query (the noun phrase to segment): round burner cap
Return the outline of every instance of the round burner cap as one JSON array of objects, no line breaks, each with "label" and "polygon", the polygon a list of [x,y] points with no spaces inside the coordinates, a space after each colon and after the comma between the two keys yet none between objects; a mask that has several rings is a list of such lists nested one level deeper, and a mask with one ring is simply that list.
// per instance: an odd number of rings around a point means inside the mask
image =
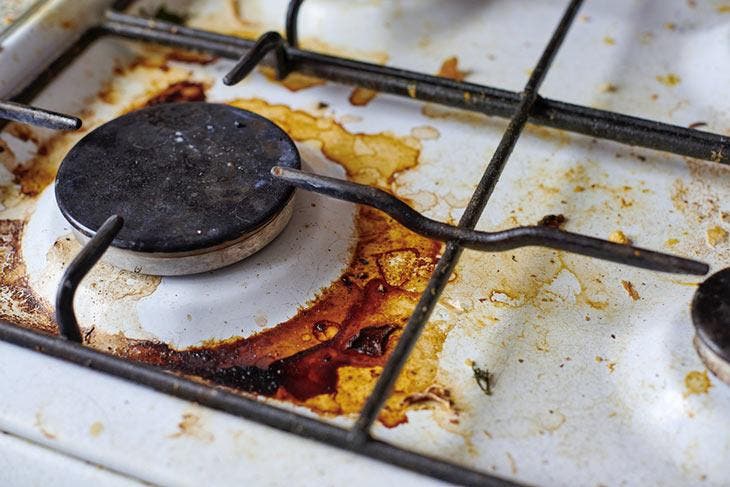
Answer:
[{"label": "round burner cap", "polygon": [[696,292],[692,302],[692,319],[696,329],[695,345],[701,357],[705,363],[721,380],[730,383],[730,267],[716,273],[701,283]]},{"label": "round burner cap", "polygon": [[[226,105],[207,103],[177,103],[151,106],[119,117],[95,129],[78,142],[65,157],[58,171],[55,191],[60,210],[81,237],[91,237],[110,215],[116,214],[124,218],[124,226],[113,242],[113,248],[130,251],[145,259],[203,254],[238,244],[252,236],[265,234],[269,242],[288,221],[293,188],[272,178],[269,170],[276,165],[300,168],[300,159],[296,146],[286,133],[269,120],[250,112]],[[272,221],[280,227],[272,237]],[[208,270],[208,266],[195,266],[194,271]],[[225,264],[214,258],[217,267]],[[247,243],[249,254],[253,245]],[[121,265],[131,267],[134,262]]]}]

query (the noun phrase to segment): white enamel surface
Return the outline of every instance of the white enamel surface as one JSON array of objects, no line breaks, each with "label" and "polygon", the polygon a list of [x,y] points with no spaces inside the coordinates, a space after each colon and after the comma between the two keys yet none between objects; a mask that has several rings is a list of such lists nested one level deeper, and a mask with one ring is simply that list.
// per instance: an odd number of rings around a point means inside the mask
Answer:
[{"label": "white enamel surface", "polygon": [[77,1],[57,0],[48,0],[35,9],[26,23],[8,31],[6,36],[0,37],[0,45],[3,49],[0,58],[0,68],[3,74],[0,78],[0,97],[9,97],[15,95],[67,48],[88,28],[98,23],[105,8],[112,4],[112,0]]},{"label": "white enamel surface", "polygon": [[113,487],[127,487],[141,484],[124,476],[113,473],[96,465],[69,456],[61,453],[56,449],[45,447],[5,432],[0,432],[0,482],[4,485],[17,487],[28,486],[54,485],[61,487],[72,487],[82,485],[101,485]]},{"label": "white enamel surface", "polygon": [[[408,423],[393,429],[377,428],[379,437],[523,482],[551,485],[726,485],[730,474],[730,388],[712,377],[708,394],[686,394],[684,379],[688,372],[705,370],[693,348],[688,306],[698,278],[664,275],[561,254],[562,268],[554,252],[524,248],[504,257],[465,252],[454,282],[447,289],[432,319],[452,327],[440,357],[439,382],[449,386],[460,411],[458,426],[446,422],[442,412],[411,412]],[[495,228],[535,222],[547,213],[565,213],[569,230],[605,237],[618,228],[641,246],[692,256],[709,262],[715,271],[730,264],[728,243],[711,248],[704,242],[707,228],[723,224],[718,213],[730,210],[730,172],[673,156],[572,135],[566,141],[529,129],[520,141],[480,222],[481,229]],[[318,480],[285,469],[265,456],[226,456],[233,442],[225,431],[241,429],[263,447],[277,452],[299,447],[316,463],[332,458],[324,472],[326,483],[352,482],[361,466],[371,481],[400,482],[399,471],[339,454],[211,411],[199,409],[214,424],[213,441],[184,446],[164,439],[179,422],[185,403],[49,360],[52,364],[29,393],[15,395],[0,417],[15,433],[147,480],[180,483],[219,471],[222,479],[289,481],[295,474],[304,484]],[[723,1],[699,1],[693,9],[684,1],[587,1],[541,90],[546,97],[633,114],[685,126],[701,120],[711,132],[730,132],[730,107],[724,94],[730,81],[730,14],[718,12]],[[538,1],[447,2],[425,1],[338,2],[334,0],[309,0],[302,11],[300,35],[363,54],[386,51],[391,65],[433,73],[447,56],[458,55],[460,68],[473,71],[467,80],[513,90],[520,89],[561,13],[562,2]],[[315,207],[300,205],[302,220],[317,224],[320,231],[300,233],[298,241],[285,235],[253,259],[217,273],[190,278],[164,279],[155,292],[134,304],[135,323],[114,321],[115,310],[81,307],[81,317],[133,336],[153,336],[183,347],[211,338],[245,335],[288,318],[346,265],[352,230],[352,206],[327,200]],[[209,93],[214,101],[253,96],[310,111],[322,100],[349,131],[409,133],[415,126],[436,126],[441,137],[424,141],[419,166],[397,176],[394,191],[434,218],[457,220],[506,124],[503,120],[474,117],[427,117],[419,103],[379,94],[367,107],[353,107],[346,101],[351,89],[330,84],[292,93],[256,74],[232,89],[217,82]],[[100,415],[115,424],[134,414],[135,422],[107,429],[109,443],[42,441],[32,418],[39,407],[70,407],[66,391],[42,388],[65,381],[68,373],[94,393]],[[52,296],[55,280],[42,278],[46,253],[56,238],[67,232],[46,190],[23,241],[29,271],[46,297]],[[53,94],[81,91],[81,72],[93,70],[89,93],[110,67],[109,53],[122,56],[124,45],[106,41],[65,75],[67,85],[52,87],[42,95],[50,104],[78,103]],[[242,2],[245,15],[261,29],[281,27],[286,1]],[[1,344],[8,373],[0,375],[3,387],[10,387],[25,368],[14,365],[16,360],[42,363],[39,357]],[[494,394],[486,397],[476,385],[465,360],[472,360],[494,373]],[[343,175],[312,146],[300,146],[305,160],[317,171]],[[55,422],[73,439],[84,437],[93,418],[85,417]],[[518,295],[504,307],[485,298],[503,285],[503,278]],[[205,67],[191,66],[195,76],[219,78],[232,63],[221,62]],[[149,465],[150,451],[172,460],[149,466],[150,477],[140,476],[140,465]],[[105,390],[127,390],[124,415]],[[586,182],[567,181],[562,174],[581,165]],[[679,183],[687,188],[685,211],[672,198]],[[679,85],[668,87],[655,79],[673,72],[681,78]],[[631,301],[620,281],[631,281],[642,298]],[[308,465],[299,453],[288,455],[294,469]],[[609,303],[604,310],[588,307],[587,299]],[[631,204],[621,207],[617,194],[625,196]],[[578,183],[590,187],[584,192],[573,191]],[[676,247],[666,247],[668,239],[680,240]],[[155,440],[140,439],[150,429]]]},{"label": "white enamel surface", "polygon": [[[113,472],[122,472],[128,481],[122,482],[109,475],[89,475],[69,465],[67,476],[79,475],[76,485],[123,485],[131,483],[185,486],[212,485],[344,485],[364,486],[379,483],[396,482],[400,485],[439,485],[433,481],[389,466],[329,447],[325,447],[252,423],[133,385],[0,342],[0,386],[4,396],[0,406],[0,429],[70,456],[101,465]],[[45,476],[41,456],[37,473],[5,477],[0,470],[0,483],[8,485],[3,479],[25,479],[28,485],[40,485]],[[5,445],[0,441],[1,452],[5,455]]]}]

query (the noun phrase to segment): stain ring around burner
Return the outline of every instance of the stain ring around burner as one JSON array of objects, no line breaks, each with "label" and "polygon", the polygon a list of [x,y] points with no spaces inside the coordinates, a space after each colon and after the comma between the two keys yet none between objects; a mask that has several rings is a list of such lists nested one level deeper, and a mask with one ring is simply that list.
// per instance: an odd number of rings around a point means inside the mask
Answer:
[{"label": "stain ring around burner", "polygon": [[72,226],[78,239],[85,243],[109,216],[116,213],[124,218],[126,223],[103,258],[124,269],[155,275],[176,275],[203,272],[232,264],[256,252],[276,237],[288,223],[292,213],[293,188],[271,177],[270,168],[277,165],[300,168],[300,157],[294,142],[274,123],[256,114],[227,105],[208,103],[178,103],[152,106],[117,118],[89,132],[64,158],[56,179],[56,199],[62,213]]}]

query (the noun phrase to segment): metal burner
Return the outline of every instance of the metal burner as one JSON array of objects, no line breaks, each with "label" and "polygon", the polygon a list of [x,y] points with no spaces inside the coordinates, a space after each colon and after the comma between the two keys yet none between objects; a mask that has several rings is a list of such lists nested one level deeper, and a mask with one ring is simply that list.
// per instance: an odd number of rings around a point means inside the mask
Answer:
[{"label": "metal burner", "polygon": [[716,273],[702,283],[696,291],[692,304],[692,319],[696,329],[696,335],[694,341],[695,348],[706,365],[719,379],[730,384],[730,267]]},{"label": "metal burner", "polygon": [[154,275],[180,275],[208,271],[237,262],[262,248],[281,232],[291,217],[293,188],[270,177],[270,169],[277,165],[300,168],[300,157],[294,142],[272,122],[251,112],[224,105],[208,103],[181,103],[152,106],[117,118],[97,128],[82,139],[63,160],[56,179],[56,198],[62,213],[74,228],[77,236],[84,243],[93,236],[110,215],[120,215],[126,222],[103,258],[122,268]]}]

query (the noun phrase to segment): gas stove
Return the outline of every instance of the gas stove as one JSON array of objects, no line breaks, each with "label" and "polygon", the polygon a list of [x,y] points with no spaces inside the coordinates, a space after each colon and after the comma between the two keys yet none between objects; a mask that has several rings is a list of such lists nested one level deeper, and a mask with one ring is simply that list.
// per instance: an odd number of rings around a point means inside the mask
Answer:
[{"label": "gas stove", "polygon": [[[38,2],[1,34],[0,115],[9,120],[0,136],[3,268],[0,291],[3,402],[0,419],[9,482],[27,482],[70,469],[77,480],[86,482],[185,484],[212,482],[304,483],[447,482],[462,484],[722,484],[727,477],[728,430],[728,302],[729,224],[728,120],[716,95],[727,80],[728,8],[719,2],[633,2],[515,2],[465,3],[292,1],[288,2],[69,2]],[[20,469],[32,458],[41,458],[42,469]]]}]

